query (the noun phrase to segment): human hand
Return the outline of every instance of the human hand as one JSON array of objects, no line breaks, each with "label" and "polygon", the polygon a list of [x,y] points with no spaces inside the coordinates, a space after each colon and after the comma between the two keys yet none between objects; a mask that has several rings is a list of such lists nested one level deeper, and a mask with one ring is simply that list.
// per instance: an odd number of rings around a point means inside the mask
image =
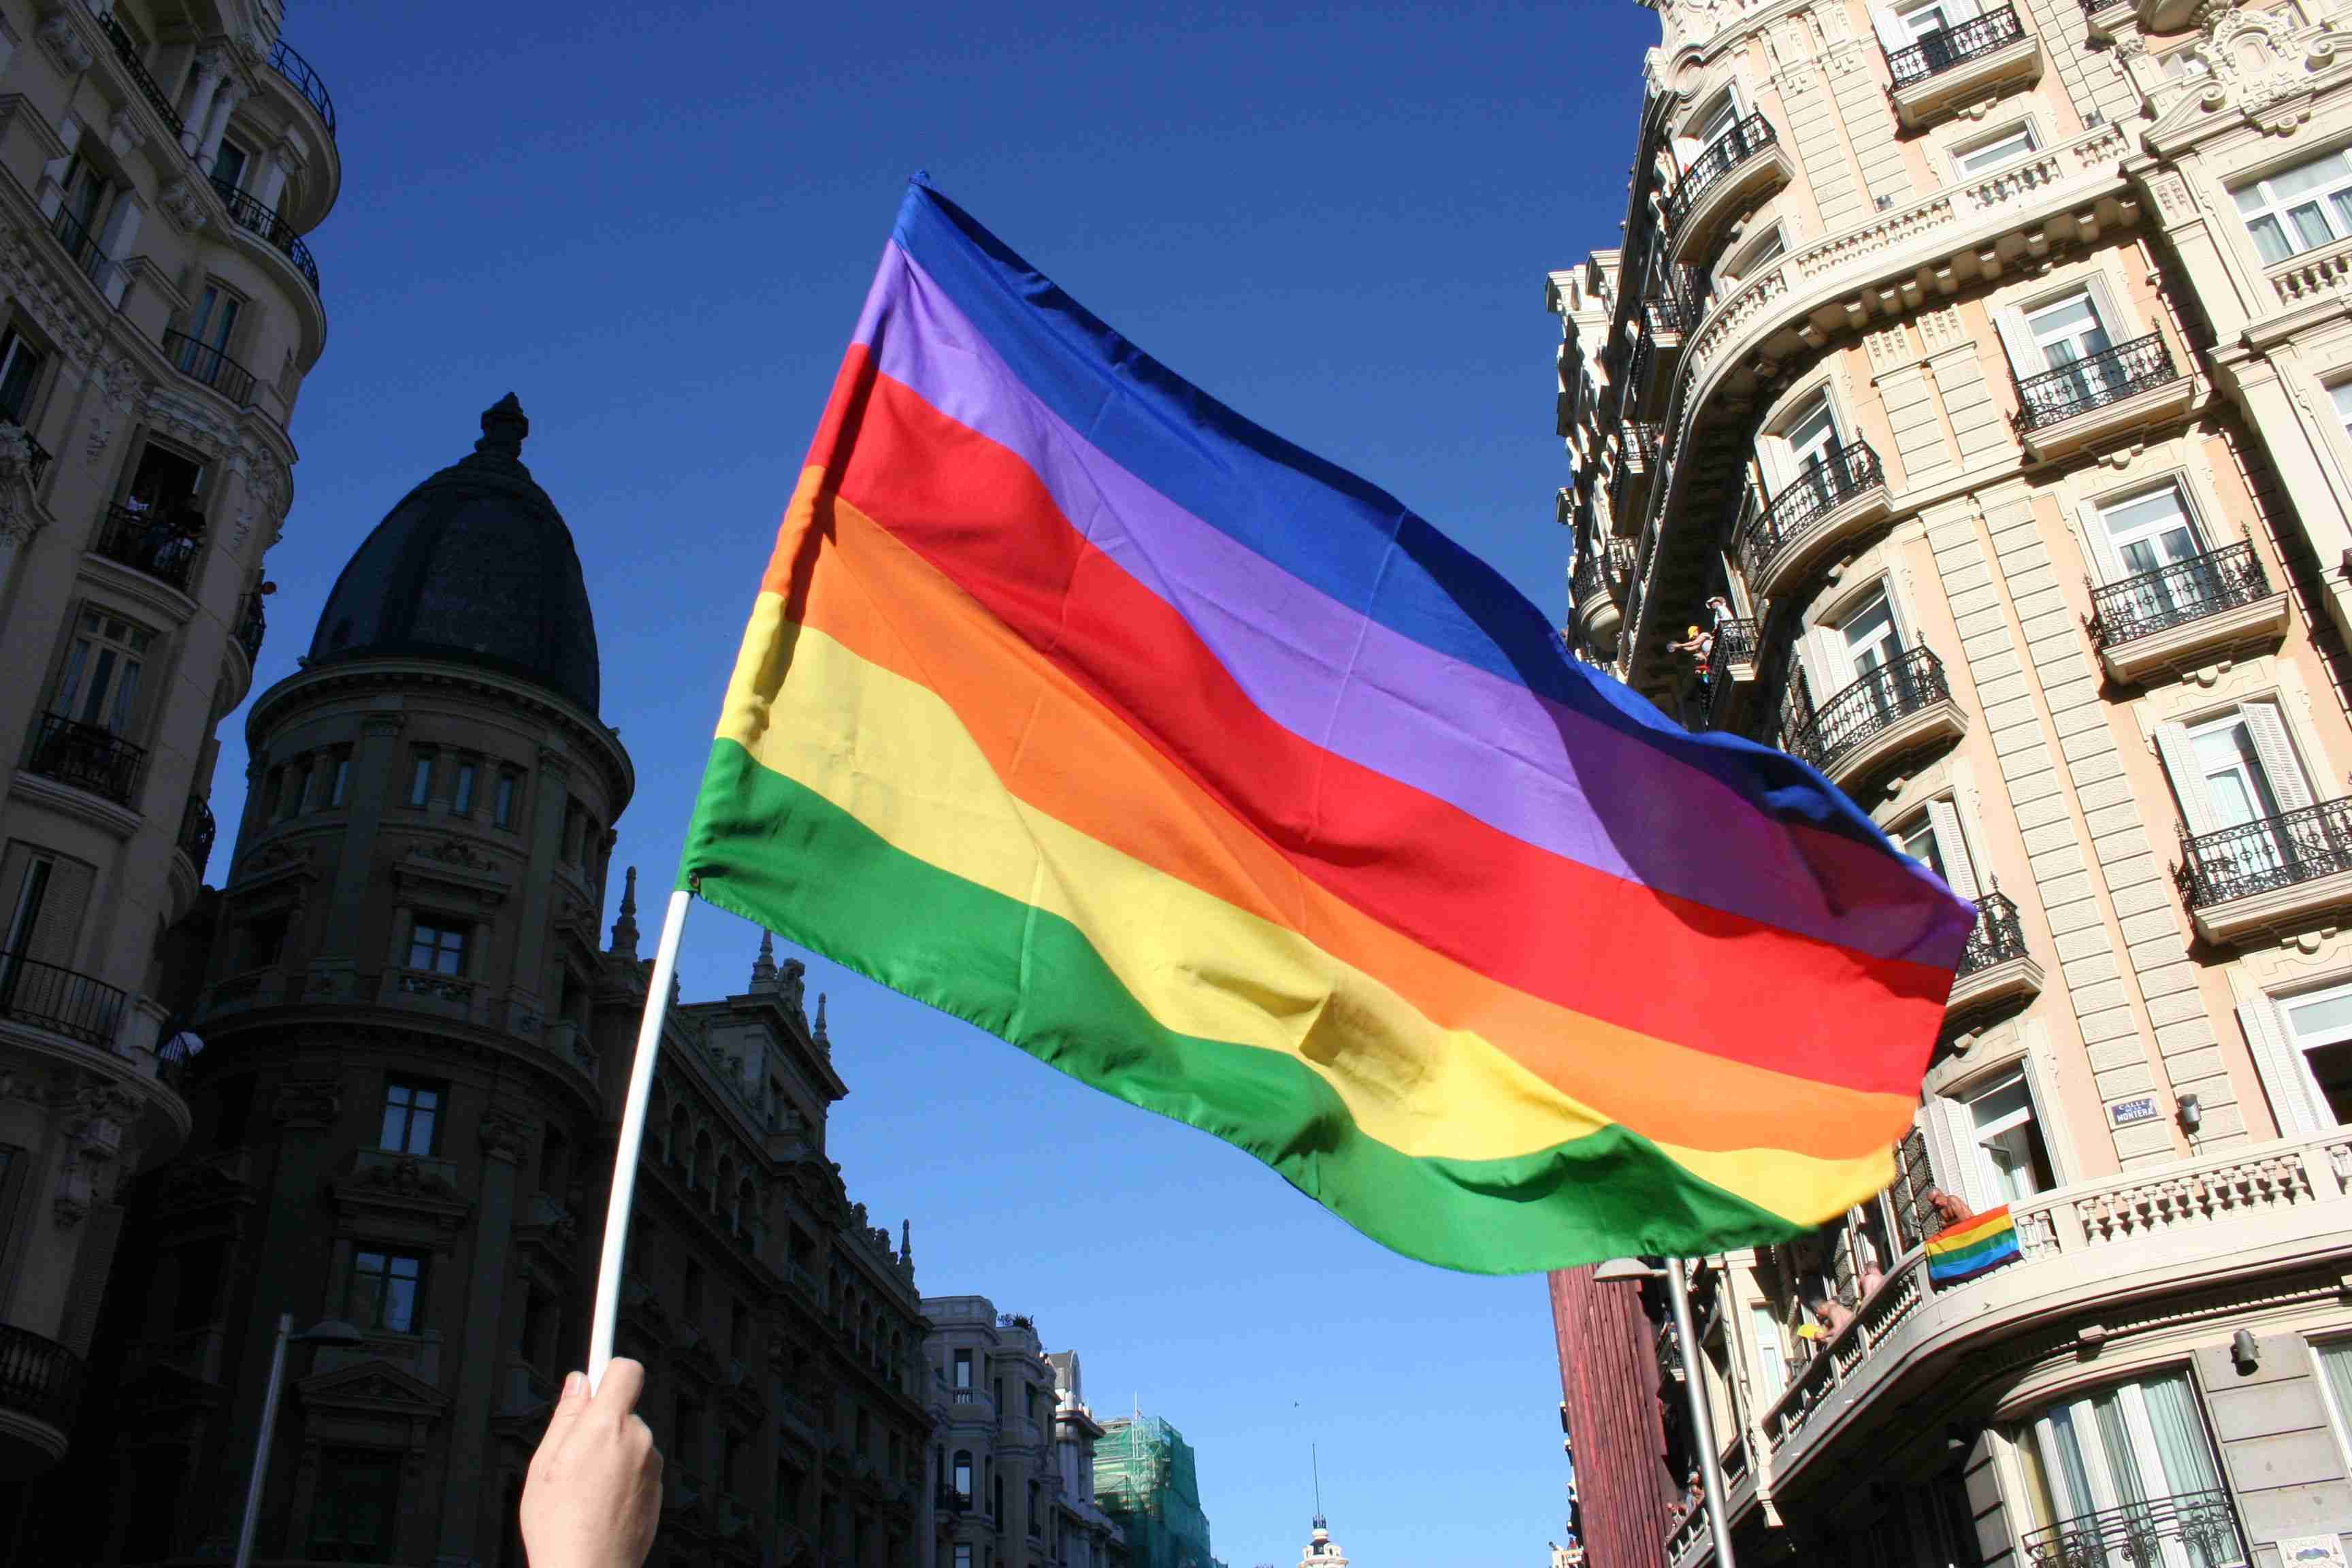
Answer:
[{"label": "human hand", "polygon": [[647,1426],[634,1411],[644,1384],[644,1368],[633,1360],[612,1360],[601,1387],[592,1397],[583,1373],[569,1373],[546,1432],[530,1463],[520,1505],[520,1530],[530,1568],[640,1568],[650,1550],[659,1512],[662,1459]]}]

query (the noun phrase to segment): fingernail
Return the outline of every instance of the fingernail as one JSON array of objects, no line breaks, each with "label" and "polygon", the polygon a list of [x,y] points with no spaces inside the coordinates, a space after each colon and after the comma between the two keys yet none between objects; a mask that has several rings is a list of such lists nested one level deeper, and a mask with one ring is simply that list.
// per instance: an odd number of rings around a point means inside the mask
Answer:
[{"label": "fingernail", "polygon": [[584,1384],[584,1373],[575,1371],[567,1374],[563,1386],[563,1396],[568,1398],[575,1395]]}]

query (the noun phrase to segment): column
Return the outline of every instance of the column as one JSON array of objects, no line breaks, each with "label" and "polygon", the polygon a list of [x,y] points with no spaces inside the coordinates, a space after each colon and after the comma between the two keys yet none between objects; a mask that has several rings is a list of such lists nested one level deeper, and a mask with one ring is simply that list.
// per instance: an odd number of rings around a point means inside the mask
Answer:
[{"label": "column", "polygon": [[182,151],[193,156],[201,142],[202,131],[226,75],[226,63],[217,51],[207,51],[198,57],[194,64],[192,92],[182,112],[184,129],[181,139]]},{"label": "column", "polygon": [[242,98],[242,91],[236,83],[226,83],[216,96],[202,142],[194,157],[197,164],[209,177],[232,112]]},{"label": "column", "polygon": [[2210,356],[2218,378],[2243,410],[2252,435],[2269,456],[2314,557],[2317,582],[2326,595],[2327,611],[2347,640],[2352,640],[2352,584],[2346,581],[2345,563],[2352,557],[2352,519],[2347,519],[2346,497],[2352,494],[2352,480],[2344,473],[2332,448],[2333,406],[2323,415],[2315,408],[2317,379],[2305,372],[2294,344],[2278,344],[2259,359],[2237,345],[2223,346]]},{"label": "column", "polygon": [[399,773],[398,742],[406,722],[404,713],[384,710],[363,718],[347,785],[347,825],[340,845],[325,920],[311,968],[309,994],[320,998],[351,996],[356,980],[358,928],[373,875],[373,851],[379,837],[386,798]]},{"label": "column", "polygon": [[524,1027],[526,1017],[542,1017],[545,997],[540,987],[546,970],[555,868],[565,839],[571,763],[564,754],[543,745],[538,752],[538,769],[530,780],[530,822],[528,865],[521,881],[513,963],[508,993],[507,1028],[529,1037],[538,1037],[539,1029]]},{"label": "column", "polygon": [[505,1322],[503,1304],[510,1262],[517,1173],[537,1129],[516,1110],[492,1105],[482,1118],[480,1175],[467,1267],[467,1312],[460,1334],[453,1334],[455,1375],[448,1383],[452,1402],[446,1428],[448,1437],[436,1568],[475,1568],[477,1540],[498,1541],[494,1527],[505,1501],[499,1489],[481,1484],[487,1472],[489,1417],[494,1407]]}]

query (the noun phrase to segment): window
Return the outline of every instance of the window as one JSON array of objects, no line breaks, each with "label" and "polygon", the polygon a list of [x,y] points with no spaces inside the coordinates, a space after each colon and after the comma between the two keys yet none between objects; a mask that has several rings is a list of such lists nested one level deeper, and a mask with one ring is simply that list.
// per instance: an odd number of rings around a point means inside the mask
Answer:
[{"label": "window", "polygon": [[402,1456],[390,1451],[329,1448],[320,1450],[306,1556],[314,1561],[381,1563],[393,1562]]},{"label": "window", "polygon": [[104,281],[107,259],[96,237],[113,204],[114,186],[103,173],[78,151],[71,154],[60,184],[64,196],[51,223],[52,231],[79,268],[94,281]]},{"label": "window", "polygon": [[[184,341],[178,345],[176,368],[208,386],[222,387],[224,359],[243,307],[242,300],[215,282],[207,282],[189,319]],[[222,388],[233,394],[236,389]]]},{"label": "window", "polygon": [[1776,222],[1756,238],[1749,241],[1717,269],[1726,280],[1723,286],[1727,289],[1738,280],[1748,279],[1786,253],[1785,226]]},{"label": "window", "polygon": [[98,609],[82,610],[51,707],[53,714],[121,736],[137,718],[136,704],[145,654],[152,642],[152,633]]},{"label": "window", "polygon": [[241,187],[245,172],[250,161],[247,152],[235,142],[224,138],[219,146],[211,169],[211,176],[215,186],[233,193]]},{"label": "window", "polygon": [[1937,874],[1957,895],[1973,901],[1979,896],[1979,885],[1974,874],[1972,858],[1959,824],[1957,807],[1950,801],[1932,801],[1927,809],[1889,834],[1902,851]]},{"label": "window", "polygon": [[2197,771],[2213,827],[2225,828],[2280,815],[2279,798],[2245,714],[2240,712],[2197,727],[2189,732]]},{"label": "window", "polygon": [[459,762],[457,768],[452,809],[457,815],[470,815],[474,805],[475,783],[478,765],[468,758]]},{"label": "window", "polygon": [[952,1488],[968,1506],[973,1497],[971,1454],[967,1450],[960,1450],[955,1454],[952,1471]]},{"label": "window", "polygon": [[2352,1341],[2340,1340],[2313,1347],[2339,1442],[2352,1447]]},{"label": "window", "polygon": [[290,921],[290,910],[278,909],[256,914],[246,922],[244,931],[247,969],[273,968],[282,961]]},{"label": "window", "polygon": [[2091,542],[2111,581],[2153,574],[2201,554],[2204,549],[2196,523],[2177,484],[2168,483],[2159,489],[2099,507],[2097,534]]},{"label": "window", "polygon": [[1041,1508],[1041,1489],[1039,1482],[1034,1479],[1027,1481],[1027,1534],[1034,1538],[1042,1534]]},{"label": "window", "polygon": [[969,1543],[959,1542],[954,1545],[953,1568],[973,1568],[973,1547]]},{"label": "window", "polygon": [[2234,202],[2265,265],[2280,262],[2295,254],[2352,236],[2352,156],[2342,149],[2234,188]]},{"label": "window", "polygon": [[[2122,1507],[2223,1492],[2196,1394],[2184,1372],[2170,1372],[2056,1402],[2015,1434],[2014,1446],[2028,1479],[2029,1510],[2042,1516],[2032,1522],[2040,1529]],[[2171,1568],[2215,1568],[2246,1561],[2234,1542],[2184,1531],[2176,1554],[2159,1552],[2158,1559]]]},{"label": "window", "polygon": [[2040,142],[2032,124],[2028,122],[2012,125],[1955,153],[1955,163],[1958,173],[1965,176],[1979,173],[2038,151]]},{"label": "window", "polygon": [[677,1398],[675,1408],[673,1440],[680,1466],[690,1475],[699,1476],[701,1470],[702,1414],[699,1405],[688,1397],[682,1395]]},{"label": "window", "polygon": [[411,774],[406,804],[413,807],[424,807],[430,799],[436,752],[429,749],[419,749],[413,753]]},{"label": "window", "polygon": [[464,974],[466,964],[467,933],[457,926],[442,924],[420,918],[413,928],[407,965],[410,969],[455,976]]},{"label": "window", "polygon": [[698,1326],[705,1310],[705,1274],[698,1264],[689,1260],[685,1264],[681,1280],[683,1313],[689,1326]]},{"label": "window", "polygon": [[1944,31],[1978,15],[1978,8],[1972,0],[1929,0],[1928,4],[1916,5],[1898,13],[1895,17],[1895,31],[1906,43],[1914,43],[1929,35]]},{"label": "window", "polygon": [[2034,1119],[2032,1095],[2024,1075],[2021,1071],[1969,1100],[1976,1143],[1991,1189],[2003,1203],[2021,1201],[2055,1185],[2042,1135]]},{"label": "window", "polygon": [[276,814],[278,819],[282,820],[300,815],[304,808],[312,770],[311,761],[306,757],[298,761],[289,768]]},{"label": "window", "polygon": [[729,1352],[731,1359],[743,1360],[751,1353],[751,1333],[750,1314],[742,1303],[738,1301],[730,1304],[730,1342]]},{"label": "window", "polygon": [[0,416],[19,426],[26,426],[33,386],[47,358],[12,328],[0,336]]},{"label": "window", "polygon": [[331,807],[340,807],[345,803],[352,756],[348,749],[336,751],[332,759],[327,804]]},{"label": "window", "polygon": [[438,1087],[392,1079],[386,1082],[379,1148],[412,1155],[429,1156],[436,1152],[442,1091]]},{"label": "window", "polygon": [[1741,120],[1740,108],[1734,90],[1728,85],[1690,121],[1690,137],[1696,142],[1702,151],[1729,132]]},{"label": "window", "polygon": [[953,1372],[953,1387],[960,1389],[971,1389],[973,1385],[973,1352],[968,1349],[959,1349],[954,1352]]},{"label": "window", "polygon": [[2315,1094],[2315,1106],[2323,1107],[2337,1125],[2352,1123],[2352,986],[2340,986],[2281,1000],[2275,1005],[2286,1028],[2288,1040],[2308,1073],[2308,1089]]},{"label": "window", "polygon": [[2055,368],[2094,356],[2112,346],[2110,337],[2089,289],[2084,289],[2028,310],[2025,318],[2040,368]]},{"label": "window", "polygon": [[355,1254],[346,1316],[362,1329],[403,1334],[415,1332],[419,1316],[423,1259],[419,1255],[389,1251],[362,1250]]},{"label": "window", "polygon": [[515,816],[521,775],[514,769],[501,769],[498,777],[493,801],[493,825],[500,828],[512,828],[515,825]]},{"label": "window", "polygon": [[226,1243],[216,1237],[184,1246],[176,1251],[177,1277],[173,1324],[176,1330],[201,1329],[219,1321],[220,1289],[226,1258]]}]

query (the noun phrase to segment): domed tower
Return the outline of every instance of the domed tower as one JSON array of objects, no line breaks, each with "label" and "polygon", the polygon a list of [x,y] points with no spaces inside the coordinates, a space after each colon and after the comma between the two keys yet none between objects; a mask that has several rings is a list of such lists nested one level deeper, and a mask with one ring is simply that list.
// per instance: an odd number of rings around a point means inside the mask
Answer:
[{"label": "domed tower", "polygon": [[130,1465],[147,1507],[179,1515],[159,1555],[208,1548],[235,1525],[279,1313],[354,1323],[361,1343],[294,1351],[260,1536],[264,1555],[340,1555],[396,1544],[400,1560],[495,1560],[503,1500],[484,1481],[502,1411],[534,1408],[541,1392],[515,1350],[578,1342],[590,1295],[571,1154],[600,1138],[607,1093],[589,1034],[610,828],[634,791],[631,760],[598,714],[599,668],[593,618],[570,531],[520,457],[529,423],[511,395],[484,414],[474,452],[412,489],[361,543],[330,596],[301,668],[257,699],[247,723],[251,784],[193,1030],[205,1041],[191,1091],[196,1123],[188,1158],[166,1173],[152,1215],[152,1274],[123,1369]]}]

